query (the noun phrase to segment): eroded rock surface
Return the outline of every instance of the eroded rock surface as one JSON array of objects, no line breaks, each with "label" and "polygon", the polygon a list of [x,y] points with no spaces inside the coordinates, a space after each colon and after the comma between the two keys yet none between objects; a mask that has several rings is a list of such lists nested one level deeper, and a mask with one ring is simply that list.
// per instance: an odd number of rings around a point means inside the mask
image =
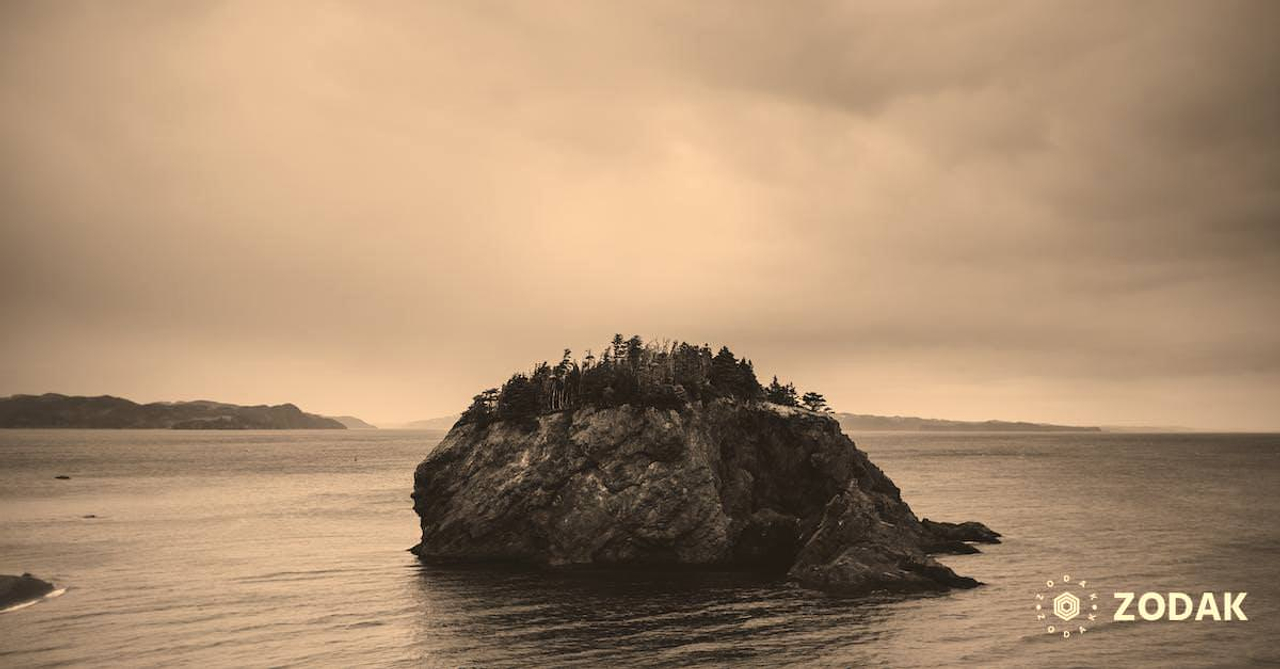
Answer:
[{"label": "eroded rock surface", "polygon": [[826,414],[764,403],[717,400],[678,411],[634,408],[585,409],[542,416],[533,424],[456,425],[415,471],[414,507],[421,520],[422,542],[413,549],[423,559],[468,561],[509,560],[551,566],[580,565],[632,567],[684,566],[785,571],[801,585],[856,594],[876,590],[925,591],[978,585],[928,556],[929,552],[955,552],[978,533],[978,524],[928,526],[917,519],[894,484],[841,432],[837,422]]},{"label": "eroded rock surface", "polygon": [[0,609],[5,609],[29,601],[41,598],[53,591],[54,585],[35,577],[27,572],[19,576],[7,575],[0,575]]}]

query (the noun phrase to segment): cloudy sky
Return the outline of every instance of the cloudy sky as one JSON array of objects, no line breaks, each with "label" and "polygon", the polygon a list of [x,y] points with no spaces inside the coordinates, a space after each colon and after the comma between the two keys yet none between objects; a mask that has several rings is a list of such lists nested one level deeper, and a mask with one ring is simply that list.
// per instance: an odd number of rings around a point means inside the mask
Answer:
[{"label": "cloudy sky", "polygon": [[243,403],[295,402],[307,410],[390,422],[444,415],[531,362],[603,344],[615,331],[728,345],[754,359],[757,369],[824,392],[838,410],[865,413],[1245,429],[1280,428],[1280,9],[1275,2],[573,2],[156,2],[3,2],[0,23],[0,393],[116,394],[141,401],[206,398]]}]

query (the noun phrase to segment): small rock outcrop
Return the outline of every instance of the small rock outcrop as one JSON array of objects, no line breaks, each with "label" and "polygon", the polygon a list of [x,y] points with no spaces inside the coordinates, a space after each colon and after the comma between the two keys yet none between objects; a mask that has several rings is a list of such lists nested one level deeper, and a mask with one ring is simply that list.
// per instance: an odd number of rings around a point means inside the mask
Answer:
[{"label": "small rock outcrop", "polygon": [[43,597],[53,591],[54,585],[35,577],[28,573],[24,573],[20,576],[6,575],[0,575],[0,610]]},{"label": "small rock outcrop", "polygon": [[635,407],[587,408],[541,415],[532,420],[458,424],[416,469],[413,497],[422,530],[421,543],[411,550],[427,561],[513,561],[550,566],[674,567],[679,566],[783,572],[801,585],[842,593],[935,591],[979,585],[929,557],[929,553],[975,551],[965,542],[995,540],[998,535],[978,523],[950,524],[918,520],[892,481],[859,450],[829,414],[757,401],[718,399],[690,403],[679,410]]}]

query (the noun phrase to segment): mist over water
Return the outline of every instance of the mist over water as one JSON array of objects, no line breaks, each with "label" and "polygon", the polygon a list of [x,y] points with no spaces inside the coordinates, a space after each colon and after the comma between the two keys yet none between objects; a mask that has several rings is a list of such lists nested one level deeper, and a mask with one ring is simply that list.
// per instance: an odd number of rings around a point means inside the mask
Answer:
[{"label": "mist over water", "polygon": [[[0,443],[0,573],[31,572],[68,588],[66,595],[0,616],[0,664],[7,666],[342,665],[402,666],[676,664],[933,666],[944,663],[990,666],[1234,666],[1280,662],[1280,588],[1273,559],[1280,550],[1280,435],[976,434],[877,433],[851,436],[900,487],[918,516],[946,520],[980,519],[1007,537],[980,555],[943,558],[956,570],[989,585],[938,596],[841,599],[747,576],[730,574],[569,572],[426,567],[405,551],[419,534],[409,500],[413,468],[442,436],[440,431],[221,432],[4,430]],[[1111,623],[1111,591],[1247,591],[1245,623]],[[1067,639],[1045,634],[1034,613],[1035,594],[1064,573],[1089,581],[1106,611],[1085,635]]]}]

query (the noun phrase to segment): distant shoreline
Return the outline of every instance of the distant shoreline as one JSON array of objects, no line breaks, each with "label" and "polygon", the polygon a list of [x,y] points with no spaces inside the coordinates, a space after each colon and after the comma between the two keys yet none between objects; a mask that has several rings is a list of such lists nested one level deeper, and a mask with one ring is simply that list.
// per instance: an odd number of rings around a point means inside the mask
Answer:
[{"label": "distant shoreline", "polygon": [[[1227,430],[1196,428],[1183,426],[1121,425],[1080,426],[1024,421],[989,420],[985,421],[966,421],[908,416],[889,416],[835,412],[835,416],[845,431],[864,432],[915,432],[1068,433],[1211,434],[1265,434],[1280,433],[1280,429],[1272,430]],[[379,429],[408,430],[439,429],[448,431],[459,418],[458,413],[429,419],[381,425]]]},{"label": "distant shoreline", "polygon": [[293,429],[347,429],[346,425],[336,419],[305,412],[292,404],[244,406],[205,400],[140,404],[123,398],[106,395],[89,397],[48,393],[40,395],[13,395],[0,399],[0,428],[60,429],[64,428],[103,429],[245,430],[250,429],[288,430]]}]

